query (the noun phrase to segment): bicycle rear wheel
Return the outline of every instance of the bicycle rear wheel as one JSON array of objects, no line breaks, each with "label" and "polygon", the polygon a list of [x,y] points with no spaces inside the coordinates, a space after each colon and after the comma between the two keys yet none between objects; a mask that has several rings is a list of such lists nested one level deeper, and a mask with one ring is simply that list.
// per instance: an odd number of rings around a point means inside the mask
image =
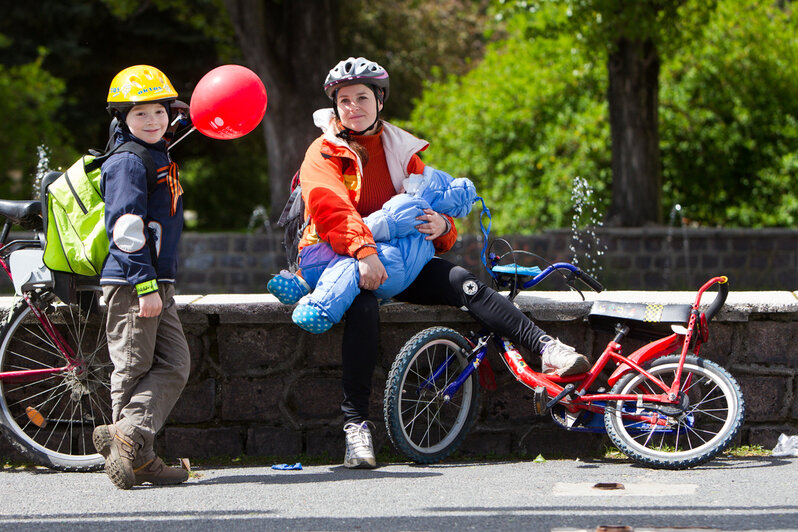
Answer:
[{"label": "bicycle rear wheel", "polygon": [[[11,378],[0,378],[0,427],[15,447],[38,464],[61,471],[87,471],[99,469],[105,462],[93,447],[92,438],[93,427],[111,423],[110,380],[112,365],[109,358],[105,333],[105,307],[100,305],[100,292],[93,290],[78,293],[79,304],[62,305],[50,290],[32,295],[32,303],[44,313],[72,350],[80,364],[75,369],[38,376],[22,375]],[[0,373],[64,368],[68,364],[51,337],[24,300],[20,300],[13,309],[9,318],[0,330]]]},{"label": "bicycle rear wheel", "polygon": [[[609,436],[618,449],[634,460],[656,468],[671,469],[682,469],[706,462],[728,447],[742,425],[744,414],[744,402],[738,383],[725,369],[713,362],[692,355],[686,357],[681,377],[681,393],[683,397],[681,407],[671,409],[662,404],[622,401],[608,402],[605,414],[605,426]],[[643,394],[662,393],[643,374],[631,373],[622,378],[612,389],[612,394]],[[648,371],[668,386],[673,382],[678,368],[680,356],[672,355],[655,360]],[[643,422],[634,416],[656,416],[665,421],[664,425]]]},{"label": "bicycle rear wheel", "polygon": [[479,389],[476,372],[472,373],[452,397],[446,398],[443,393],[447,386],[454,381],[468,364],[466,355],[471,349],[464,337],[452,329],[435,327],[421,331],[407,342],[394,362],[386,383],[384,403],[384,415],[388,434],[395,447],[410,459],[418,463],[434,463],[443,459],[457,449],[468,434],[476,415]]}]

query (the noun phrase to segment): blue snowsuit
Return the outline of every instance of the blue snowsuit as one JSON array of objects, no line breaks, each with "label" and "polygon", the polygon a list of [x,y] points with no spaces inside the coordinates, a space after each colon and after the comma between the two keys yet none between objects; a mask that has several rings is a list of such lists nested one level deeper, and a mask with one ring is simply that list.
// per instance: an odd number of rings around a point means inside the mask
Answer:
[{"label": "blue snowsuit", "polygon": [[[371,231],[377,246],[378,255],[388,274],[388,279],[374,292],[379,299],[388,299],[402,292],[413,282],[423,267],[431,260],[435,253],[433,242],[414,228],[422,222],[415,218],[424,214],[424,208],[431,208],[437,212],[454,217],[462,217],[468,214],[477,197],[473,183],[467,178],[453,178],[445,172],[426,166],[418,188],[412,195],[408,193],[397,194],[385,203],[381,209],[365,217],[364,221]],[[320,243],[301,249],[299,261],[302,277],[314,291],[301,299],[298,303],[313,306],[334,323],[338,323],[360,291],[358,261],[350,256],[336,254],[328,244]]]}]

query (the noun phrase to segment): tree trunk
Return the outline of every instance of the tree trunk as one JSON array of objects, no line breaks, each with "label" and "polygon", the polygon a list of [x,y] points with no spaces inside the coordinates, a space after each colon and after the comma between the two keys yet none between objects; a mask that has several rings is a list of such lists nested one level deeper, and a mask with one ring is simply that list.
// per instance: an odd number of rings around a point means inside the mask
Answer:
[{"label": "tree trunk", "polygon": [[612,150],[612,196],[607,225],[634,227],[662,223],[661,203],[662,183],[660,161],[658,122],[658,79],[660,64],[658,52],[651,40],[632,41],[622,38],[618,41],[616,51],[609,56],[609,104]]},{"label": "tree trunk", "polygon": [[225,5],[236,32],[245,61],[263,80],[267,90],[268,104],[263,127],[267,150],[270,197],[269,202],[269,216],[272,221],[276,221],[288,196],[288,190],[291,179],[301,163],[308,145],[322,132],[313,125],[312,114],[315,109],[331,104],[322,91],[322,87],[326,74],[338,59],[335,54],[336,34],[334,0],[305,0],[301,1],[269,0],[225,0]]}]

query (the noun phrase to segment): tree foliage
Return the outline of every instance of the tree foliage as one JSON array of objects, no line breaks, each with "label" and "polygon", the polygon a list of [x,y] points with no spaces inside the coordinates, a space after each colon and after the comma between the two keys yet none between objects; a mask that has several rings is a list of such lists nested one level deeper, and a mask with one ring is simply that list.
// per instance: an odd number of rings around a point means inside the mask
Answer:
[{"label": "tree foliage", "polygon": [[338,37],[341,59],[350,56],[365,56],[380,63],[390,73],[391,89],[390,99],[385,111],[385,116],[407,118],[412,110],[414,100],[420,96],[425,82],[442,80],[448,75],[461,75],[467,72],[482,55],[488,38],[485,31],[488,24],[490,0],[397,0],[390,2],[375,2],[371,0],[349,0],[340,4],[339,20],[346,21],[350,31],[341,31]]},{"label": "tree foliage", "polygon": [[666,210],[677,203],[682,205],[685,216],[701,224],[748,227],[775,226],[795,227],[798,220],[798,121],[798,17],[790,3],[784,10],[768,2],[741,0],[721,2],[715,16],[693,42],[663,67],[662,110],[662,143],[665,183]]},{"label": "tree foliage", "polygon": [[0,197],[28,199],[34,194],[32,177],[36,174],[39,161],[39,147],[43,148],[40,156],[69,156],[69,151],[63,148],[69,136],[54,118],[65,97],[65,86],[62,80],[56,78],[41,67],[46,54],[46,49],[40,49],[38,57],[30,63],[8,66],[0,64],[0,116],[6,117],[5,123],[0,130],[0,155],[2,178],[0,182]]},{"label": "tree foliage", "polygon": [[[537,2],[535,11],[523,10],[509,18],[506,40],[490,45],[483,61],[464,76],[429,84],[407,125],[432,142],[426,161],[434,166],[474,178],[493,211],[494,227],[501,232],[532,232],[545,228],[569,225],[571,183],[577,175],[589,181],[606,213],[611,183],[609,133],[605,61],[607,50],[588,45],[591,31],[573,32],[574,2]],[[797,24],[789,5],[784,9],[752,0],[741,2],[723,0],[712,13],[693,3],[682,5],[683,17],[692,10],[705,19],[691,26],[692,39],[684,38],[688,25],[673,30],[671,41],[657,37],[669,54],[663,58],[660,97],[660,129],[665,202],[659,215],[665,218],[676,201],[690,217],[700,224],[741,226],[794,225],[796,214],[796,123]]]},{"label": "tree foliage", "polygon": [[465,75],[427,86],[407,125],[432,143],[425,156],[425,162],[459,176],[467,176],[474,180],[492,212],[493,228],[500,233],[520,233],[568,225],[570,218],[570,199],[574,177],[581,176],[588,180],[601,197],[609,180],[609,129],[607,117],[605,70],[603,64],[594,61],[568,32],[555,31],[565,22],[566,10],[554,5],[547,5],[533,16],[521,15],[513,17],[506,25],[507,39],[488,46],[484,59]]}]

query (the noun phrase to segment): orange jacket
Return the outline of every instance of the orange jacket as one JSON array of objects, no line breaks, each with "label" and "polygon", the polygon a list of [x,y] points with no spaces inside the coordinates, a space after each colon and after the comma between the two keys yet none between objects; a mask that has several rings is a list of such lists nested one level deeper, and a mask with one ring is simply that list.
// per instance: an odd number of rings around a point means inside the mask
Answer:
[{"label": "orange jacket", "polygon": [[[332,118],[332,109],[324,109],[314,113],[314,121],[325,132],[310,145],[300,169],[302,193],[309,222],[298,246],[299,250],[307,246],[323,241],[328,243],[337,254],[351,256],[359,259],[377,252],[373,236],[356,209],[360,196],[363,171],[360,159],[344,140],[338,137],[329,125]],[[411,173],[421,174],[425,166],[417,154],[427,148],[428,143],[393,125],[383,121],[383,143],[391,179],[397,191],[401,188],[402,182]],[[451,230],[434,241],[436,252],[441,253],[449,250],[457,239],[457,233],[453,220],[449,218]]]}]

